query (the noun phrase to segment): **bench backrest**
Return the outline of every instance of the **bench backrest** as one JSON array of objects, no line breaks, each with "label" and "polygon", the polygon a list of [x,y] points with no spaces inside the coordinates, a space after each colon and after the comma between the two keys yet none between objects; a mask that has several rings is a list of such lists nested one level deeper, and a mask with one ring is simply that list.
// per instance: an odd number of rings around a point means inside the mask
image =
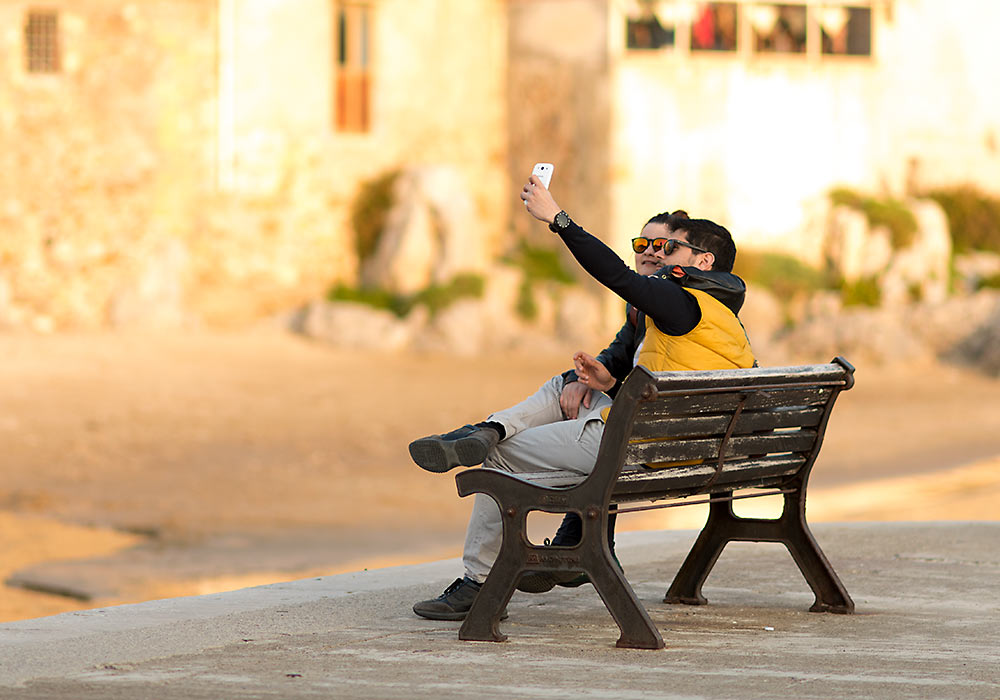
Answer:
[{"label": "bench backrest", "polygon": [[776,486],[798,477],[804,481],[820,448],[827,421],[838,393],[853,386],[853,367],[841,357],[828,364],[788,367],[712,371],[655,373],[638,366],[619,389],[606,425],[594,475],[598,480],[616,474],[617,479],[609,483],[610,499],[615,502],[731,490],[735,488]]}]

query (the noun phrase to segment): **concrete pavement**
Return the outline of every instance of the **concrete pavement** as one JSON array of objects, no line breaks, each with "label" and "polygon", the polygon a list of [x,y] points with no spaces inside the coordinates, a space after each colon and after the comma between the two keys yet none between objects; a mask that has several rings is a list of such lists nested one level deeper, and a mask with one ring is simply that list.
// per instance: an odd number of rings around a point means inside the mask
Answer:
[{"label": "concrete pavement", "polygon": [[629,578],[668,645],[661,651],[622,650],[614,647],[619,632],[593,588],[559,589],[539,597],[516,592],[502,628],[511,640],[501,644],[459,642],[456,623],[424,621],[409,611],[414,601],[436,595],[461,572],[458,560],[309,579],[218,594],[99,609],[0,625],[0,698],[380,698],[509,696],[519,698],[947,698],[1000,700],[1000,523],[878,523],[815,525],[813,531],[856,603],[857,615],[807,613],[813,597],[790,557],[779,544],[730,543],[704,587],[708,606],[671,606],[659,602],[696,533],[687,530],[619,534],[619,554]]}]

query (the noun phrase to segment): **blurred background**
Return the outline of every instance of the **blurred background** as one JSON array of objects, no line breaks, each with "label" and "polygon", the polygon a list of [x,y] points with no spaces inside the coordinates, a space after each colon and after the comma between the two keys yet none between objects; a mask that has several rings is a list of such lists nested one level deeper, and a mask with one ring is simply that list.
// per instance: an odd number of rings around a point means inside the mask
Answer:
[{"label": "blurred background", "polygon": [[[535,161],[554,163],[553,195],[572,217],[631,262],[628,241],[654,213],[681,208],[729,227],[740,250],[736,267],[750,288],[742,317],[762,365],[825,361],[842,354],[858,367],[858,386],[842,398],[814,476],[813,519],[996,519],[1000,504],[1000,177],[999,4],[990,0],[791,0],[779,2],[664,0],[0,0],[0,541],[0,620],[458,554],[469,504],[457,498],[450,478],[421,473],[409,462],[405,445],[417,436],[456,428],[517,400],[568,365],[572,350],[600,351],[622,322],[622,303],[587,278],[544,226],[527,216],[517,194]],[[621,527],[699,527],[697,510],[693,514],[640,516]]]}]

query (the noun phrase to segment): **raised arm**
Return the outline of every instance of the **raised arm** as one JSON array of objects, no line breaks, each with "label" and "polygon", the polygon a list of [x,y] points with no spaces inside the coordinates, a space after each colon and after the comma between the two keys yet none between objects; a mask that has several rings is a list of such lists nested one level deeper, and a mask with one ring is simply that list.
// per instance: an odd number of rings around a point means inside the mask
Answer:
[{"label": "raised arm", "polygon": [[[700,308],[695,298],[663,270],[659,275],[649,277],[636,273],[609,247],[570,220],[568,226],[559,230],[559,235],[583,268],[594,278],[651,318],[660,330],[671,335],[682,335],[691,331],[700,320]],[[561,209],[550,193],[533,175],[520,194],[526,203],[528,212],[533,216],[552,225]]]}]

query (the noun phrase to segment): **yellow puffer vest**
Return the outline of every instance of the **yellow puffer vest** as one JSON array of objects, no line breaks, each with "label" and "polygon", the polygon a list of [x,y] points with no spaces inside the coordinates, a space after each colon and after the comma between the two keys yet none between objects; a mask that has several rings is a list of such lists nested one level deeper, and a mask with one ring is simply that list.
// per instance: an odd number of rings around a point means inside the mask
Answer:
[{"label": "yellow puffer vest", "polygon": [[[704,291],[686,288],[698,300],[702,318],[693,330],[682,336],[671,336],[660,331],[649,317],[645,317],[646,333],[636,363],[643,365],[652,371],[684,371],[747,368],[752,367],[755,360],[744,328],[734,313],[722,303]],[[605,407],[600,414],[606,422],[611,407]],[[689,463],[697,464],[699,460]]]},{"label": "yellow puffer vest", "polygon": [[682,336],[671,336],[660,331],[650,318],[646,317],[646,334],[637,358],[637,364],[643,365],[652,371],[680,371],[748,368],[754,365],[754,357],[744,328],[732,311],[705,291],[686,288],[697,300],[701,310],[701,320],[693,330]]},{"label": "yellow puffer vest", "polygon": [[[746,368],[753,367],[754,359],[745,330],[731,310],[706,292],[687,288],[688,292],[694,295],[701,309],[702,318],[693,330],[682,336],[671,336],[660,332],[650,318],[646,317],[646,334],[636,362],[653,371],[684,371]],[[647,468],[654,469],[702,464],[704,460],[697,459],[688,461],[645,464]],[[602,414],[606,422],[609,409]]]}]

